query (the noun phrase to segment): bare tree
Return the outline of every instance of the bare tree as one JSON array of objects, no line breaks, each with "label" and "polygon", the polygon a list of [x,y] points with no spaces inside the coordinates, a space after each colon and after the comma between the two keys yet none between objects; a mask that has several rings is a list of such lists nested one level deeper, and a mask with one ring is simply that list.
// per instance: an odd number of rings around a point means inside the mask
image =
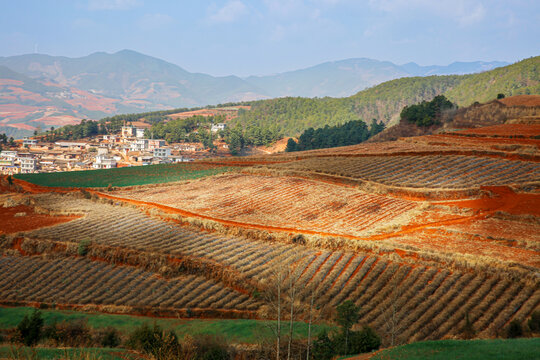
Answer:
[{"label": "bare tree", "polygon": [[392,291],[388,298],[389,300],[388,305],[383,314],[384,322],[385,320],[385,329],[390,339],[390,346],[394,346],[399,344],[399,337],[398,337],[402,330],[402,326],[400,322],[402,318],[402,311],[400,303],[399,305],[399,300],[404,292],[403,287],[399,278],[394,278],[392,281]]},{"label": "bare tree", "polygon": [[290,310],[289,327],[288,341],[287,354],[287,360],[290,360],[291,356],[291,350],[293,338],[294,328],[294,321],[296,301],[297,292],[297,288],[301,274],[293,269],[289,267],[287,275],[288,282],[287,292]]},{"label": "bare tree", "polygon": [[310,296],[308,326],[307,351],[306,352],[306,360],[309,360],[310,356],[311,342],[311,331],[313,318],[314,302],[318,287],[314,284],[313,283],[310,287]]},{"label": "bare tree", "polygon": [[264,315],[269,318],[275,318],[275,322],[268,323],[268,327],[272,332],[276,340],[275,349],[276,360],[280,360],[280,356],[282,332],[283,293],[283,284],[288,269],[288,265],[281,263],[277,263],[270,271],[269,277],[268,277],[263,285],[264,286],[263,299],[268,307],[268,312]]}]

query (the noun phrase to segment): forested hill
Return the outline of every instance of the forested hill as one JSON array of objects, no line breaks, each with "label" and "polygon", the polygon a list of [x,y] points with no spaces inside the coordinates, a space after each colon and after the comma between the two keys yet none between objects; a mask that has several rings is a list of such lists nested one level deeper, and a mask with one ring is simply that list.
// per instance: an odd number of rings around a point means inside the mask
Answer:
[{"label": "forested hill", "polygon": [[399,114],[404,106],[418,103],[424,100],[430,100],[437,95],[442,94],[459,106],[468,106],[476,101],[483,102],[493,99],[501,92],[507,96],[523,94],[540,94],[540,56],[524,60],[514,64],[478,74],[403,78],[389,81],[359,92],[351,97],[311,99],[296,97],[291,97],[249,102],[252,107],[250,111],[242,111],[236,119],[232,120],[231,125],[254,126],[273,129],[284,136],[298,136],[304,129],[342,124],[348,121],[359,119],[369,122],[373,119],[392,125],[399,120]]},{"label": "forested hill", "polygon": [[[362,120],[369,124],[373,119],[392,125],[398,122],[400,112],[405,106],[432,99],[441,93],[451,101],[461,107],[470,105],[476,101],[485,102],[495,98],[500,92],[508,96],[523,94],[540,94],[540,55],[508,66],[477,74],[402,78],[386,82],[344,98],[312,98],[290,97],[247,102],[235,104],[251,105],[251,110],[240,109],[237,118],[230,120],[229,128],[240,126],[247,132],[256,132],[273,134],[269,141],[288,136],[297,136],[310,127],[319,128],[326,125],[333,126],[355,120]],[[142,118],[163,117],[171,113],[188,111],[188,108],[141,114],[118,115],[113,118],[118,125],[124,121],[133,121]]]}]

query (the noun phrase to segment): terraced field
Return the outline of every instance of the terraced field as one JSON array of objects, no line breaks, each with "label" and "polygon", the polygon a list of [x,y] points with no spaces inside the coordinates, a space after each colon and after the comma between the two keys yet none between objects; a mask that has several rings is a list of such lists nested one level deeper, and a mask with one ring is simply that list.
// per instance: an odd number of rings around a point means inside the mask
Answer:
[{"label": "terraced field", "polygon": [[412,210],[417,207],[416,202],[360,192],[354,189],[299,178],[240,174],[232,174],[179,185],[173,189],[157,187],[115,191],[114,196],[161,204],[217,219],[261,226],[319,233],[357,236],[376,231],[382,226],[387,227],[397,218],[410,216]]},{"label": "terraced field", "polygon": [[[193,261],[211,261],[224,264],[235,274],[261,287],[262,292],[272,272],[278,265],[290,267],[298,280],[299,299],[304,302],[308,301],[313,287],[317,293],[316,303],[319,308],[334,307],[348,298],[361,306],[361,322],[369,324],[384,336],[387,332],[386,321],[390,310],[396,303],[399,309],[398,322],[403,327],[402,340],[438,339],[459,333],[467,313],[478,332],[483,335],[493,335],[515,318],[524,319],[540,305],[540,291],[536,285],[478,271],[459,271],[417,262],[398,261],[374,254],[344,250],[334,251],[310,248],[298,245],[263,241],[203,232],[151,217],[132,207],[111,205],[78,198],[70,195],[43,195],[35,196],[40,206],[67,211],[86,213],[83,217],[69,222],[25,233],[26,238],[44,242],[75,243],[90,237],[94,243],[134,251],[141,260],[150,254],[163,254],[172,259],[187,256]],[[33,257],[16,257],[4,255],[1,259],[0,270],[11,273],[0,285],[0,301],[36,301],[75,304],[121,305],[182,310],[188,308],[199,309],[253,311],[258,310],[260,303],[244,292],[239,292],[208,279],[208,273],[184,275],[165,280],[149,272],[132,267],[110,265],[78,258],[49,260]]]},{"label": "terraced field", "polygon": [[389,156],[345,158],[315,158],[268,166],[273,169],[282,170],[296,170],[319,173],[333,174],[398,187],[445,189],[464,189],[481,186],[522,184],[537,181],[540,177],[540,163],[486,157],[449,155],[445,156]]},{"label": "terraced field", "polygon": [[112,266],[101,262],[78,258],[51,260],[34,257],[19,257],[5,256],[0,258],[0,272],[7,275],[0,278],[0,298],[2,302],[15,302],[56,304],[97,305],[105,306],[112,305],[127,307],[139,307],[184,309],[195,308],[199,310],[230,310],[243,311],[256,310],[258,306],[256,301],[245,295],[198,276],[183,276],[165,280],[153,274],[133,267],[123,266]]}]

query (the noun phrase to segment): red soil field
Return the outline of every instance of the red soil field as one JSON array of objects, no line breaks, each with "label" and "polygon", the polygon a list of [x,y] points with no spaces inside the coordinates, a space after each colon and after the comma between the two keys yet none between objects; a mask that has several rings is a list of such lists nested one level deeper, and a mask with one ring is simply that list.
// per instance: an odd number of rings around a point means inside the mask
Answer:
[{"label": "red soil field", "polygon": [[469,129],[460,131],[460,133],[467,134],[472,134],[488,136],[504,136],[502,137],[516,136],[531,137],[540,136],[540,124],[502,124],[498,125]]},{"label": "red soil field", "polygon": [[70,115],[59,115],[57,116],[48,116],[44,117],[34,120],[31,121],[34,122],[39,122],[43,123],[47,125],[61,126],[70,125],[75,125],[80,123],[81,119]]},{"label": "red soil field", "polygon": [[30,125],[22,123],[12,123],[10,124],[6,124],[6,126],[12,127],[14,128],[28,130],[32,131],[36,129],[36,128]]},{"label": "red soil field", "polygon": [[9,79],[0,79],[0,86],[11,85],[23,85],[24,83],[25,82],[17,80]]},{"label": "red soil field", "polygon": [[515,95],[517,96],[513,96],[502,99],[496,100],[507,106],[540,106],[540,95]]},{"label": "red soil field", "polygon": [[364,193],[352,188],[333,185],[321,182],[298,178],[286,177],[236,174],[205,179],[191,182],[172,187],[168,186],[114,191],[115,196],[169,206],[214,219],[261,226],[266,226],[284,229],[298,229],[320,233],[358,236],[367,232],[377,231],[381,226],[387,226],[399,217],[406,217],[412,209],[416,208],[416,202],[383,196]]},{"label": "red soil field", "polygon": [[468,235],[447,232],[443,229],[432,229],[424,229],[413,234],[392,239],[392,244],[413,246],[422,251],[432,251],[436,253],[443,253],[469,255],[472,259],[477,256],[482,256],[506,262],[514,262],[534,267],[540,267],[540,256],[538,251],[531,249],[525,249],[507,245],[507,244],[472,235]]},{"label": "red soil field", "polygon": [[[37,214],[32,207],[21,205],[5,208],[0,206],[0,234],[14,233],[21,231],[26,231],[70,221],[78,218],[81,216],[53,216],[42,214]],[[26,216],[14,216],[18,213],[26,213]]]}]

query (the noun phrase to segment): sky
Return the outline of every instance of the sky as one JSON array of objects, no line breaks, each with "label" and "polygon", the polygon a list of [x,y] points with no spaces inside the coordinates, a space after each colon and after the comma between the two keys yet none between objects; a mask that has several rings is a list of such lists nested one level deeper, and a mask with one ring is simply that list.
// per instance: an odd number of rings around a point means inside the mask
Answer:
[{"label": "sky", "polygon": [[403,64],[411,61],[423,65],[446,65],[455,61],[500,61],[515,62],[528,57],[540,55],[540,1],[536,0],[241,0],[204,1],[200,0],[0,0],[0,56],[10,56],[37,52],[57,56],[79,57],[100,51],[111,53],[126,49],[133,50],[171,62],[191,72],[201,72],[217,76],[234,75],[242,76],[271,74],[313,66],[322,62],[363,57]]}]

